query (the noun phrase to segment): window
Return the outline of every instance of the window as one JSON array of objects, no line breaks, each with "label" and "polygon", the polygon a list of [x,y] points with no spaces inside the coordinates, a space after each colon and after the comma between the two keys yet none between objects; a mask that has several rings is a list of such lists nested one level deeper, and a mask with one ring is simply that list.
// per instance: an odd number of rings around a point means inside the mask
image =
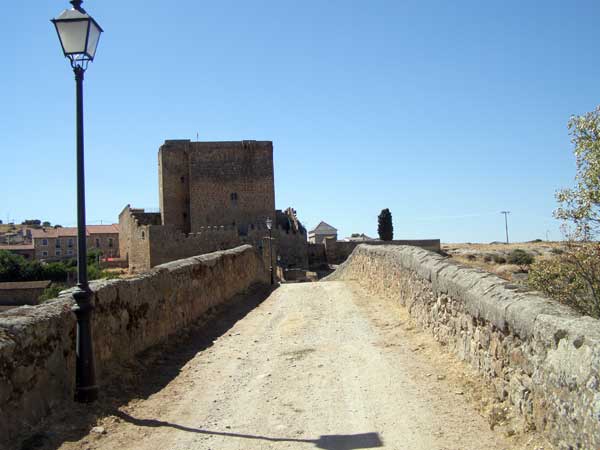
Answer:
[{"label": "window", "polygon": [[73,254],[73,249],[71,248],[67,250],[67,255],[72,256]]},{"label": "window", "polygon": [[60,239],[56,239],[55,243],[55,247],[57,248],[61,248],[61,243]]},{"label": "window", "polygon": [[69,240],[68,238],[67,244],[68,248],[73,248],[74,243],[72,238],[70,238]]},{"label": "window", "polygon": [[61,256],[61,254],[62,254],[60,249],[58,247],[55,251],[55,256]]},{"label": "window", "polygon": [[48,256],[48,252],[47,251],[43,251],[42,254],[43,257],[47,257]]},{"label": "window", "polygon": [[111,248],[113,247],[113,238],[108,238],[108,247]]},{"label": "window", "polygon": [[49,245],[48,244],[48,240],[46,239],[42,239],[42,244],[40,245],[45,246]]},{"label": "window", "polygon": [[141,233],[141,238],[144,239],[145,239],[145,233],[143,230]]},{"label": "window", "polygon": [[96,248],[100,248],[100,239],[98,238],[95,239],[95,244]]},{"label": "window", "polygon": [[230,194],[230,199],[233,206],[237,205],[238,198],[238,194],[235,192]]}]

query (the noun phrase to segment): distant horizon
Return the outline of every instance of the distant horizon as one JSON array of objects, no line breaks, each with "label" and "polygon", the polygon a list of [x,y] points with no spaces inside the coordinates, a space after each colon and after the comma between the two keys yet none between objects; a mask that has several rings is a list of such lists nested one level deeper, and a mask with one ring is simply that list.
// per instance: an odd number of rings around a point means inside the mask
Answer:
[{"label": "distant horizon", "polygon": [[[437,0],[400,3],[382,0],[361,4],[310,0],[297,4],[267,0],[261,3],[180,1],[176,9],[166,2],[133,0],[125,3],[108,0],[101,2],[85,1],[85,8],[104,27],[96,58],[86,73],[84,82],[87,223],[114,222],[125,204],[147,209],[158,203],[156,154],[163,141],[174,138],[207,141],[268,140],[274,143],[276,208],[293,207],[308,230],[323,220],[335,226],[343,237],[356,233],[376,234],[378,213],[386,207],[393,211],[395,234],[400,239],[440,238],[443,242],[488,242],[504,240],[504,221],[500,211],[510,210],[509,231],[517,241],[562,237],[559,222],[552,217],[555,190],[573,185],[576,167],[567,127],[568,118],[593,110],[600,102],[600,60],[586,56],[594,53],[600,2],[583,0],[574,6],[555,0],[537,6],[512,0],[493,5],[471,0],[453,4]],[[0,218],[20,221],[37,216],[68,227],[76,223],[74,111],[74,77],[49,20],[70,5],[65,1],[39,4],[7,3],[5,32],[13,38],[1,42],[8,69],[0,73],[0,89],[8,107],[2,121],[3,141],[1,148],[3,198],[0,204]]]}]

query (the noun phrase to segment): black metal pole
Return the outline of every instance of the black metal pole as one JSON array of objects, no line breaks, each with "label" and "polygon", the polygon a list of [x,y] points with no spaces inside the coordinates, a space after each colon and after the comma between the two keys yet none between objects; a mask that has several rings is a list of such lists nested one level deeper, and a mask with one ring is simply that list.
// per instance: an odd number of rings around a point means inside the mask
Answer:
[{"label": "black metal pole", "polygon": [[77,143],[77,210],[78,262],[77,266],[78,280],[74,295],[76,303],[73,310],[77,318],[76,357],[76,382],[75,401],[85,403],[94,402],[98,396],[98,389],[95,378],[95,369],[91,325],[91,319],[93,308],[91,301],[91,294],[88,283],[87,266],[86,226],[85,205],[84,149],[83,104],[83,89],[84,71],[82,67],[76,66],[74,70],[76,83],[76,115]]},{"label": "black metal pole", "polygon": [[273,265],[272,254],[272,231],[270,227],[269,230],[269,247],[270,267],[270,280],[272,286],[274,283]]},{"label": "black metal pole", "polygon": [[507,219],[508,215],[509,214],[505,213],[505,221],[506,239],[506,243],[509,244],[508,224],[507,221]]}]

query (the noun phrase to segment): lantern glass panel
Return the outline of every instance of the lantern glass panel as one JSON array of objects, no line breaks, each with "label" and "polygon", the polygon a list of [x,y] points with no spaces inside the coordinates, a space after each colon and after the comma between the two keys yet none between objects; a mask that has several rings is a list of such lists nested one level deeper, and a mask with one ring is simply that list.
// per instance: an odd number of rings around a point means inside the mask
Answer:
[{"label": "lantern glass panel", "polygon": [[90,26],[87,50],[88,55],[93,59],[95,55],[97,47],[101,32],[101,30],[93,20],[91,20],[89,26]]},{"label": "lantern glass panel", "polygon": [[85,53],[85,46],[87,38],[87,33],[89,22],[86,20],[78,20],[76,21],[57,21],[56,24],[57,29],[63,48],[65,54],[74,54]]}]

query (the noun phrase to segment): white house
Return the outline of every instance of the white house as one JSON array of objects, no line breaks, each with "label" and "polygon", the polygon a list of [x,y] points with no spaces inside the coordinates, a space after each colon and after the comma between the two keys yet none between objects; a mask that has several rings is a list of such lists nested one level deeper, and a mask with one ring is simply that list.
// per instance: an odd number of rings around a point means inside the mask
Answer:
[{"label": "white house", "polygon": [[308,239],[309,243],[321,244],[327,238],[333,238],[337,240],[337,229],[326,223],[322,221],[313,229],[309,231],[308,235]]}]

